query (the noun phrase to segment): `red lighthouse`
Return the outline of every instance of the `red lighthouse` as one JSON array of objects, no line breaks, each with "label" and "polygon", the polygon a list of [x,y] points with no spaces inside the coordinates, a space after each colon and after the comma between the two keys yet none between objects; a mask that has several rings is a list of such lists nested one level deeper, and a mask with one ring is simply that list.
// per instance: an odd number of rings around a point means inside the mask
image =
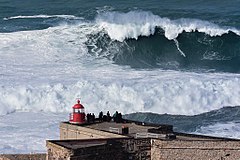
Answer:
[{"label": "red lighthouse", "polygon": [[84,108],[82,104],[80,104],[80,100],[78,100],[77,103],[78,104],[76,104],[72,107],[73,109],[73,113],[70,114],[70,117],[69,122],[75,124],[80,124],[85,123],[85,113]]}]

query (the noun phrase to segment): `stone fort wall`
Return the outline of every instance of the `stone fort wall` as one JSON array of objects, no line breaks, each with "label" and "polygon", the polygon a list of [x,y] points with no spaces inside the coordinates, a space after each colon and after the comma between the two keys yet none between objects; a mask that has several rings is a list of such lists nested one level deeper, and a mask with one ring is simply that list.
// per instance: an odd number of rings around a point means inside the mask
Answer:
[{"label": "stone fort wall", "polygon": [[[66,159],[73,160],[81,159],[82,160],[104,160],[108,159],[123,160],[129,159],[136,160],[143,160],[151,159],[151,144],[150,139],[103,139],[98,141],[106,141],[106,143],[102,145],[98,145],[80,148],[74,149],[67,149],[54,144],[49,141],[47,142],[48,154],[47,159],[51,160],[55,159],[62,160]],[[78,140],[79,143],[86,141],[87,140]]]},{"label": "stone fort wall", "polygon": [[208,160],[235,160],[240,159],[240,143],[239,141],[215,140],[193,140],[195,141],[189,140],[179,140],[165,141],[154,139],[152,139],[151,143],[151,159],[154,160]]},{"label": "stone fort wall", "polygon": [[[235,160],[240,159],[240,141],[210,140],[171,140],[149,139],[148,138],[142,139],[129,139],[105,139],[106,143],[103,145],[99,145],[87,147],[79,148],[74,150],[63,148],[48,142],[48,159],[66,159],[75,160],[79,159],[84,160],[100,160],[107,159],[124,160],[128,159],[137,160]],[[84,139],[79,141],[85,141]]]},{"label": "stone fort wall", "polygon": [[104,132],[97,130],[81,126],[75,125],[71,125],[63,123],[60,123],[60,127],[59,125],[60,131],[60,140],[71,139],[93,139],[100,138],[98,139],[104,138],[122,138],[127,137],[122,135],[112,133]]},{"label": "stone fort wall", "polygon": [[47,142],[47,146],[48,150],[47,159],[51,160],[53,159],[57,159],[61,160],[66,159],[74,160],[78,159],[85,160],[83,159],[93,160],[109,159],[120,160],[130,159],[147,160],[203,160],[235,160],[240,159],[240,140],[223,139],[211,137],[177,133],[177,139],[168,139],[164,138],[160,139],[148,138],[140,138],[138,139],[126,137],[126,136],[89,128],[83,126],[69,125],[61,122],[60,127],[60,140],[67,141],[74,141],[79,144],[89,142],[89,144],[96,142],[102,142],[96,145],[87,146],[76,148],[67,148],[63,146],[60,146],[50,141]]}]

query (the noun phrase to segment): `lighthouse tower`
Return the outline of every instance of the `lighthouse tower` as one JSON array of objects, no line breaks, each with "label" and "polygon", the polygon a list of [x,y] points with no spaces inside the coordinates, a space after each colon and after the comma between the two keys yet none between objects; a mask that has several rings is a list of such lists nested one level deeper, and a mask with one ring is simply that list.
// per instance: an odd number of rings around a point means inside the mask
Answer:
[{"label": "lighthouse tower", "polygon": [[72,107],[73,109],[73,111],[70,115],[70,117],[69,122],[75,124],[80,124],[85,123],[85,113],[84,108],[82,104],[80,104],[80,100],[78,100],[77,103],[78,104],[76,104]]}]

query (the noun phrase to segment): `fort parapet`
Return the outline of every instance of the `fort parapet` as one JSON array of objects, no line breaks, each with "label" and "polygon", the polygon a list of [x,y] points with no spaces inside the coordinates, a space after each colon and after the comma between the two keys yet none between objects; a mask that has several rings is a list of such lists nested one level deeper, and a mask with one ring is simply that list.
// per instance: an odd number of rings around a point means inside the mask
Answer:
[{"label": "fort parapet", "polygon": [[63,159],[78,160],[76,159],[87,160],[96,159],[103,160],[107,159],[124,160],[128,159],[163,160],[174,160],[178,159],[191,160],[199,160],[208,159],[219,160],[223,159],[232,160],[240,159],[240,140],[214,137],[190,134],[178,133],[172,131],[172,126],[168,125],[160,125],[129,121],[126,120],[124,123],[106,122],[96,122],[94,123],[77,125],[66,122],[62,122],[60,125],[60,140],[47,140],[47,146],[48,150],[47,159]]}]

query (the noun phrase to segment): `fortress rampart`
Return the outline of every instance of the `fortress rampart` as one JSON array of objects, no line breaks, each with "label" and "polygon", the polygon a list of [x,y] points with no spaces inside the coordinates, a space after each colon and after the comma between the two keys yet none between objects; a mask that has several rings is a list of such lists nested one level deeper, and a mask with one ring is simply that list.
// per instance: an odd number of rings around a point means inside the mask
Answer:
[{"label": "fortress rampart", "polygon": [[[84,160],[98,159],[103,160],[107,159],[124,160],[128,159],[149,160],[203,160],[207,159],[220,160],[224,159],[229,160],[233,160],[240,159],[240,140],[207,136],[172,132],[171,127],[158,125],[151,125],[140,123],[131,122],[123,123],[104,122],[85,125],[75,125],[64,122],[60,124],[60,134],[61,140],[46,141],[48,150],[47,159],[66,159],[75,160],[79,159]],[[129,127],[129,134],[117,133],[108,129],[114,127],[120,131],[122,126]],[[156,132],[152,134],[150,131]]]},{"label": "fortress rampart", "polygon": [[151,159],[154,160],[165,159],[163,160],[172,159],[197,160],[202,160],[206,159],[215,160],[224,160],[222,159],[231,160],[236,160],[240,158],[240,143],[239,141],[217,140],[181,140],[165,141],[154,139],[152,139],[151,152]]}]

